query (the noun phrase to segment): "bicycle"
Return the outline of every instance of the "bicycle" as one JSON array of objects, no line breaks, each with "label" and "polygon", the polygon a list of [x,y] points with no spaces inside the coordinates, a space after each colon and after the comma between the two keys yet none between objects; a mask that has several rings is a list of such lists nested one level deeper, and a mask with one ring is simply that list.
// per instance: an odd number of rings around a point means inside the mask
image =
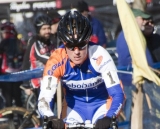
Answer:
[{"label": "bicycle", "polygon": [[[95,124],[91,124],[90,120],[86,120],[85,123],[79,123],[69,124],[65,124],[65,129],[96,129],[95,126]],[[116,118],[114,115],[112,118],[112,123],[110,124],[110,128],[108,129],[118,129],[117,120],[116,122]],[[43,129],[52,129],[50,126],[49,128],[47,127],[48,123],[48,117],[46,116],[44,116],[43,123]]]},{"label": "bicycle", "polygon": [[[37,105],[37,96],[34,91],[33,89],[31,90],[33,91],[27,98],[25,104],[25,108],[28,110],[32,112],[33,111],[35,111],[35,113],[38,119],[39,118],[41,117],[39,112],[37,108],[36,109]],[[26,89],[22,86],[19,87],[24,90]]]},{"label": "bicycle", "polygon": [[[6,125],[4,127],[5,129],[7,125],[7,127],[9,129],[23,129],[33,127],[38,128],[40,126],[40,122],[38,118],[37,118],[35,114],[35,110],[30,111],[22,107],[13,106],[11,107],[4,107],[4,108],[0,110],[0,118],[3,119],[5,119],[0,122],[1,129],[2,129],[2,125]],[[10,124],[5,124],[7,122]]]},{"label": "bicycle", "polygon": [[11,129],[22,129],[30,127],[35,127],[35,128],[39,127],[40,123],[38,118],[37,120],[37,118],[33,113],[35,112],[30,112],[26,109],[21,107],[6,107],[8,108],[1,109],[0,112],[0,118],[11,118],[9,117],[10,115],[23,116],[20,118],[18,118],[18,124],[16,123],[17,124],[16,126],[14,121],[13,119],[9,119],[10,123],[14,123],[11,127],[8,128]]}]

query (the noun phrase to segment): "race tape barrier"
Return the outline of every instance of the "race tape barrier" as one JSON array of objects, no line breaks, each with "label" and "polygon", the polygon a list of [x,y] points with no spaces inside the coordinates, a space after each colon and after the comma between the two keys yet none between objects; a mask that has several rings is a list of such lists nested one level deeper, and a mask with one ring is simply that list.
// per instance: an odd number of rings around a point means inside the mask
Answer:
[{"label": "race tape barrier", "polygon": [[[7,82],[15,82],[29,80],[35,78],[37,78],[42,77],[44,68],[43,67],[41,68],[34,69],[32,70],[28,70],[17,72],[12,73],[4,75],[1,75],[0,77],[0,81]],[[132,74],[132,69],[133,71],[132,67],[124,66],[118,66],[117,68],[117,72],[120,73],[128,74]],[[159,69],[160,67],[160,62],[153,64],[152,68],[157,69]]]},{"label": "race tape barrier", "polygon": [[38,78],[42,77],[43,71],[44,68],[36,68],[38,69],[28,70],[18,72],[10,73],[11,74],[1,75],[0,77],[0,81],[7,82],[15,82],[29,80],[34,78]]}]

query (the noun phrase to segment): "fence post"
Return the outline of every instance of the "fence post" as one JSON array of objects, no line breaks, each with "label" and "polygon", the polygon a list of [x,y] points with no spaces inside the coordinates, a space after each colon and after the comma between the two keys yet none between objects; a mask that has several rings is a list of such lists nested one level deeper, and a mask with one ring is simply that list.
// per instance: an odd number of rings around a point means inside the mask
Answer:
[{"label": "fence post", "polygon": [[59,81],[57,89],[57,114],[58,118],[60,118],[62,107],[62,92],[61,81]]},{"label": "fence post", "polygon": [[143,129],[143,97],[142,84],[137,83],[136,85],[137,91],[133,93],[133,104],[134,104],[132,109],[131,122],[131,129]]}]

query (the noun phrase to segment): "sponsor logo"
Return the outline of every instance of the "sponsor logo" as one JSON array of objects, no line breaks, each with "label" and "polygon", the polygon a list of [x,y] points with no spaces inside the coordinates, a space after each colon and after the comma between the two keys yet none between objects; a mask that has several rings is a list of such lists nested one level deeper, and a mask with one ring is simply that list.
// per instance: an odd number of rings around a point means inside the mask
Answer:
[{"label": "sponsor logo", "polygon": [[47,52],[46,48],[42,48],[41,50],[40,48],[40,54],[42,54],[42,55],[46,53]]},{"label": "sponsor logo", "polygon": [[115,112],[115,114],[119,114],[118,113],[121,109],[122,105],[121,102],[118,108]]},{"label": "sponsor logo", "polygon": [[79,73],[74,72],[70,72],[72,73],[66,74],[65,73],[64,77],[70,76],[74,76],[78,74]]},{"label": "sponsor logo", "polygon": [[48,75],[53,75],[53,71],[52,70],[48,70]]},{"label": "sponsor logo", "polygon": [[90,38],[90,41],[97,44],[98,42],[98,37],[96,35],[92,35]]},{"label": "sponsor logo", "polygon": [[99,66],[101,63],[103,59],[103,56],[99,56],[98,58],[94,58],[92,59],[96,60],[96,64]]},{"label": "sponsor logo", "polygon": [[88,73],[92,73],[92,71],[88,69],[87,72]]},{"label": "sponsor logo", "polygon": [[99,70],[100,70],[107,64],[112,60],[110,58],[109,60],[105,62],[101,65],[100,64]]},{"label": "sponsor logo", "polygon": [[63,65],[64,64],[64,60],[66,60],[66,58],[65,58],[63,59],[62,60],[62,61],[54,65],[53,65],[51,70],[48,70],[48,75],[53,75],[54,71],[55,70],[59,67]]},{"label": "sponsor logo", "polygon": [[68,88],[69,87],[71,89],[85,89],[92,88],[96,87],[103,82],[103,79],[99,78],[99,79],[94,80],[96,81],[90,81],[89,83],[82,81],[82,83],[76,84],[72,82],[73,83],[68,83],[66,84]]}]

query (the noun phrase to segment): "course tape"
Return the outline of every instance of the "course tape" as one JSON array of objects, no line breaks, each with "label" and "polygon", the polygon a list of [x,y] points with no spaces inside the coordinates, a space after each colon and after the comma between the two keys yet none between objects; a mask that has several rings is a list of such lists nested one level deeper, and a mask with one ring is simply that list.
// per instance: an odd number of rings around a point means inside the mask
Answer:
[{"label": "course tape", "polygon": [[35,78],[43,77],[42,76],[43,72],[43,68],[36,68],[38,69],[28,70],[22,71],[9,74],[3,75],[0,76],[0,81],[7,82],[15,82],[29,80]]},{"label": "course tape", "polygon": [[[44,68],[36,68],[38,69],[28,70],[22,71],[9,74],[3,75],[0,76],[0,81],[7,82],[15,82],[29,80],[35,78],[37,78],[42,77]],[[117,67],[117,72],[120,73],[128,74],[132,74],[132,69],[133,71],[132,67],[120,66],[122,67],[118,66]],[[152,66],[154,69],[160,69],[160,62],[156,63]]]}]

